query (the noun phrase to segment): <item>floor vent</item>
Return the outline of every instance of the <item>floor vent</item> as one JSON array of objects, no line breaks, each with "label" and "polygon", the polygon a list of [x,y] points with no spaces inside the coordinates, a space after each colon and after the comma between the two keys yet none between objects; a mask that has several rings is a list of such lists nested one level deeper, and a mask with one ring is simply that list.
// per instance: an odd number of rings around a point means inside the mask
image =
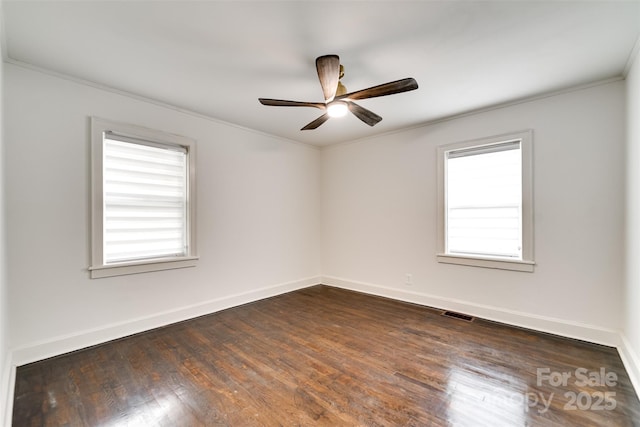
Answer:
[{"label": "floor vent", "polygon": [[462,320],[469,322],[472,322],[474,319],[474,317],[467,315],[455,312],[450,311],[446,311],[441,314],[445,316]]}]

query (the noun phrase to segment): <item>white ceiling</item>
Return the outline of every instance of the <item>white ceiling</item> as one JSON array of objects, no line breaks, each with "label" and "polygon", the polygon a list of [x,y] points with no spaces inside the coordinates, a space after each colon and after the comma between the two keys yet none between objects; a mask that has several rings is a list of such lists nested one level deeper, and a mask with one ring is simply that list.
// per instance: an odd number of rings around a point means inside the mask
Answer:
[{"label": "white ceiling", "polygon": [[[248,128],[319,146],[357,139],[551,91],[622,75],[640,34],[640,1],[548,1],[464,1],[340,1],[68,1],[2,1],[6,60],[28,64],[135,94]],[[351,115],[341,119],[332,119],[316,130],[301,132],[300,128],[323,113],[315,108],[268,107],[258,104],[257,97],[307,101],[323,100],[314,62],[317,56],[336,53],[345,67],[344,85],[351,91],[407,77],[414,77],[421,87],[416,91],[358,102],[384,118],[372,129]]]}]

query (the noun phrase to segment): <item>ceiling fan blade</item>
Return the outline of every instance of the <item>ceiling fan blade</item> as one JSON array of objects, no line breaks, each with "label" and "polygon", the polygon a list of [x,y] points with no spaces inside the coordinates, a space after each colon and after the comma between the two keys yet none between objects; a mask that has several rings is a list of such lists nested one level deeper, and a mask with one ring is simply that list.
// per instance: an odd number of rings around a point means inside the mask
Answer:
[{"label": "ceiling fan blade", "polygon": [[264,105],[271,106],[278,106],[301,107],[313,107],[321,109],[326,109],[326,105],[324,103],[308,102],[304,102],[283,100],[262,98],[259,98],[259,102]]},{"label": "ceiling fan blade", "polygon": [[356,100],[384,96],[409,91],[414,90],[418,88],[418,85],[415,79],[410,78],[403,79],[387,83],[361,90],[338,96],[336,99],[343,99]]},{"label": "ceiling fan blade", "polygon": [[338,55],[324,55],[326,56],[321,56],[316,59],[316,64],[317,72],[323,92],[325,101],[329,102],[334,99],[338,85],[340,70],[340,61]]},{"label": "ceiling fan blade", "polygon": [[382,117],[363,107],[351,101],[347,101],[348,108],[354,115],[369,126],[373,126],[382,120]]},{"label": "ceiling fan blade", "polygon": [[324,114],[308,124],[300,130],[312,130],[317,128],[328,120],[331,117],[326,113]]}]

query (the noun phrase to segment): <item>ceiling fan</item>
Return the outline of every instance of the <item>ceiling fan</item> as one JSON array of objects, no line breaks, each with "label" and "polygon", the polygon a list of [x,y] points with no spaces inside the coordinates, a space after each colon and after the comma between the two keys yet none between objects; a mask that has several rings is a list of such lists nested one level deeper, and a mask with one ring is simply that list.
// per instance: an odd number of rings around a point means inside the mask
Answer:
[{"label": "ceiling fan", "polygon": [[259,98],[259,102],[264,105],[273,106],[304,107],[313,107],[326,111],[322,115],[305,126],[300,130],[307,130],[316,129],[331,117],[340,117],[346,115],[349,111],[369,126],[373,126],[382,120],[380,116],[352,101],[389,95],[414,90],[418,88],[416,80],[412,78],[407,78],[348,93],[345,87],[340,81],[344,74],[344,69],[337,55],[326,55],[316,58],[316,68],[324,96],[325,102],[303,102],[263,98]]}]

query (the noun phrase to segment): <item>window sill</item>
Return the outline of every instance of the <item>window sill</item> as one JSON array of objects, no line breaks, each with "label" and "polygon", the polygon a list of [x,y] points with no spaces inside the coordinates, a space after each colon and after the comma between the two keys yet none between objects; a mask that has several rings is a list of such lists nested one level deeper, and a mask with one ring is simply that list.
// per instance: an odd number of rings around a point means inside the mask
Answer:
[{"label": "window sill", "polygon": [[109,265],[102,265],[89,267],[90,275],[91,279],[141,273],[166,270],[192,267],[196,266],[199,257],[182,257],[180,258],[172,258],[148,260],[137,262],[120,263]]},{"label": "window sill", "polygon": [[443,263],[488,268],[526,272],[533,272],[535,264],[533,261],[516,260],[512,260],[492,258],[483,258],[458,255],[444,254],[437,254],[436,257],[438,262]]}]

